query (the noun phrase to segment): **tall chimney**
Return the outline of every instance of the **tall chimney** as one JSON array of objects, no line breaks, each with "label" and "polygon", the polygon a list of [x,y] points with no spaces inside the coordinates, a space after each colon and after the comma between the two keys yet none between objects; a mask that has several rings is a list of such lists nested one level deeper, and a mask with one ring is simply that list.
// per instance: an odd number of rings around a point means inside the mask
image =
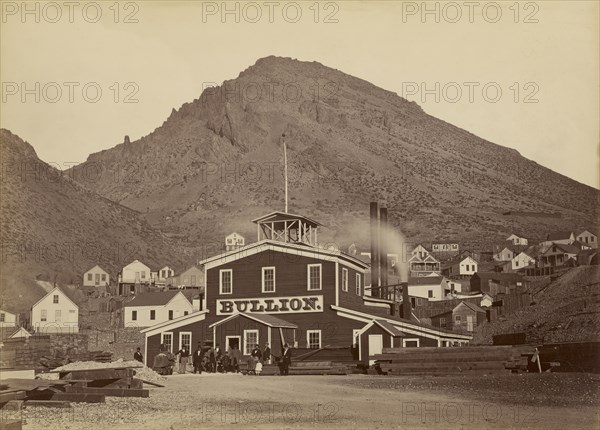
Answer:
[{"label": "tall chimney", "polygon": [[371,241],[371,294],[375,297],[380,297],[379,284],[379,245],[378,206],[377,202],[370,202],[370,219]]},{"label": "tall chimney", "polygon": [[402,290],[402,318],[411,320],[412,308],[409,296],[408,286],[408,282],[401,282]]},{"label": "tall chimney", "polygon": [[[381,286],[388,286],[388,260],[387,256],[388,252],[388,217],[387,208],[382,207],[380,210],[380,257],[380,280]],[[382,289],[382,296],[387,292],[387,288],[384,292]]]}]

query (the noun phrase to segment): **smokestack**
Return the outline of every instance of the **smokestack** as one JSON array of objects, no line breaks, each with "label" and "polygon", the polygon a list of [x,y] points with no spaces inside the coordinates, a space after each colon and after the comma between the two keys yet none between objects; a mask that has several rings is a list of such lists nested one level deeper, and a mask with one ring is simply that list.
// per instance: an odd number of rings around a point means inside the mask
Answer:
[{"label": "smokestack", "polygon": [[401,282],[402,290],[402,317],[411,320],[412,308],[410,301],[408,289],[408,282]]},{"label": "smokestack", "polygon": [[[388,260],[387,256],[388,252],[388,215],[387,208],[382,207],[380,210],[380,278],[381,286],[388,286]],[[385,293],[382,291],[382,295]]]},{"label": "smokestack", "polygon": [[378,208],[377,202],[370,202],[370,218],[371,240],[371,294],[375,297],[380,297],[379,284],[379,241]]}]

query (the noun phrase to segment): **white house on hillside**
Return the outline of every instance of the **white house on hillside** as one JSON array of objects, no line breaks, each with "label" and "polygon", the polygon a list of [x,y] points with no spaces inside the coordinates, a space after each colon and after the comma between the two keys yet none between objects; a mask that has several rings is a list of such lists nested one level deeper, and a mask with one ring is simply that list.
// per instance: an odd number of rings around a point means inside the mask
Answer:
[{"label": "white house on hillside", "polygon": [[442,270],[442,275],[450,277],[467,277],[472,275],[477,272],[478,264],[476,260],[469,256],[459,256],[459,257],[445,264]]},{"label": "white house on hillside", "polygon": [[162,285],[166,285],[167,282],[169,278],[173,277],[175,274],[175,270],[168,266],[165,266],[159,270],[156,275],[155,283],[158,284]]},{"label": "white house on hillside", "polygon": [[60,288],[56,287],[31,307],[31,325],[37,333],[60,333],[67,334],[78,333],[79,329],[78,312],[78,307]]},{"label": "white house on hillside", "polygon": [[0,309],[0,327],[13,327],[17,325],[17,315],[14,313],[9,312],[5,310]]},{"label": "white house on hillside", "polygon": [[511,260],[511,266],[512,270],[517,270],[525,267],[531,265],[535,265],[536,260],[525,252],[522,252],[517,255]]},{"label": "white house on hillside", "polygon": [[524,246],[528,245],[528,239],[521,235],[512,233],[506,240],[511,242],[513,244],[511,245],[520,246]]},{"label": "white house on hillside", "polygon": [[84,273],[82,285],[85,286],[105,286],[110,285],[110,277],[108,273],[103,269],[97,265]]},{"label": "white house on hillside", "polygon": [[144,284],[150,284],[152,281],[152,271],[148,266],[138,260],[135,260],[124,267],[123,267],[118,277],[119,289],[119,294],[135,293],[135,285]]},{"label": "white house on hillside", "polygon": [[539,244],[542,246],[549,246],[553,244],[564,244],[568,245],[572,244],[576,240],[575,236],[572,232],[566,231],[560,232],[555,232],[547,234],[546,239]]},{"label": "white house on hillside", "polygon": [[124,321],[125,327],[147,327],[183,316],[193,312],[193,307],[189,300],[185,297],[181,291],[171,290],[162,292],[151,292],[140,294],[124,306]]},{"label": "white house on hillside", "polygon": [[230,251],[244,246],[245,244],[245,238],[241,235],[236,232],[233,232],[225,238],[226,251]]},{"label": "white house on hillside", "polygon": [[582,244],[590,246],[592,248],[596,249],[598,246],[598,239],[597,235],[594,234],[587,230],[585,230],[582,232],[577,234],[576,239],[578,241]]}]

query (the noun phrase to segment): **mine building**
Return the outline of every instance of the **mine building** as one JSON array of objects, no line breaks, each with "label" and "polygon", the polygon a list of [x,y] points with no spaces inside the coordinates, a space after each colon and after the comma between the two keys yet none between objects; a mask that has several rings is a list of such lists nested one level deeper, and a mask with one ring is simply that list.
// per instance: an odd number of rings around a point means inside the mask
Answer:
[{"label": "mine building", "polygon": [[[387,285],[387,259],[383,258],[380,269],[378,255],[386,255],[384,247],[379,246],[380,235],[383,243],[385,235],[379,234],[376,203],[371,209],[372,257],[371,264],[336,249],[320,247],[317,241],[320,223],[308,217],[284,212],[273,212],[253,220],[257,229],[257,241],[208,258],[200,262],[204,269],[205,291],[199,311],[141,330],[145,335],[145,356],[149,363],[158,352],[161,344],[176,352],[184,342],[193,348],[208,341],[226,350],[236,345],[246,356],[257,343],[262,349],[267,341],[276,356],[285,342],[297,349],[311,349],[358,346],[363,361],[380,352],[383,347],[449,346],[468,343],[470,336],[459,334],[422,324],[412,315],[407,284]],[[365,275],[370,272],[371,296],[364,295]]]}]

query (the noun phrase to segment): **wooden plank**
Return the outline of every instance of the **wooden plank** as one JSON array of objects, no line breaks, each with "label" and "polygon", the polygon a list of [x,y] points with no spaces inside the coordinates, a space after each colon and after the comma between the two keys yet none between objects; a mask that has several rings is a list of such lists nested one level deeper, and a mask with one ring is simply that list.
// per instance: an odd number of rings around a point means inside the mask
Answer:
[{"label": "wooden plank", "polygon": [[90,368],[86,369],[80,369],[62,370],[56,369],[48,371],[48,373],[59,373],[82,372],[94,371],[105,370],[116,370],[129,369],[144,368],[143,364],[138,365],[126,366],[119,365],[115,365],[114,367]]},{"label": "wooden plank", "polygon": [[114,379],[116,380],[124,378],[132,378],[134,375],[134,369],[122,368],[120,369],[100,369],[90,370],[61,372],[60,377],[62,379],[80,379],[99,380]]},{"label": "wooden plank", "polygon": [[[166,386],[153,382],[142,379],[139,379],[142,383],[147,384],[158,387],[164,387]],[[263,371],[264,373],[264,369],[263,367]]]},{"label": "wooden plank", "polygon": [[39,406],[53,408],[71,408],[71,404],[69,401],[55,400],[24,400],[24,406],[26,407],[30,406],[33,407],[37,407]]},{"label": "wooden plank", "polygon": [[101,394],[83,393],[53,393],[51,400],[60,400],[72,402],[97,403],[105,403],[105,395]]},{"label": "wooden plank", "polygon": [[65,388],[67,393],[90,394],[98,394],[106,396],[121,397],[149,397],[149,390],[145,389],[131,389],[109,388],[81,387],[77,387],[69,386]]},{"label": "wooden plank", "polygon": [[0,403],[3,403],[8,402],[12,400],[18,400],[23,399],[27,396],[25,391],[10,391],[12,392],[8,392],[4,393],[4,392],[0,393]]}]

